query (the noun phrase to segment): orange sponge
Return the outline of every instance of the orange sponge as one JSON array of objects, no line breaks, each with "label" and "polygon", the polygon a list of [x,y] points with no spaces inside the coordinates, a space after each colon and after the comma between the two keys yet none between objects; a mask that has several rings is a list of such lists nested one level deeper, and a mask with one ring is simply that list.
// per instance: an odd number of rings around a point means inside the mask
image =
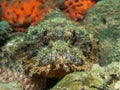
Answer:
[{"label": "orange sponge", "polygon": [[65,13],[65,14],[71,18],[73,20],[77,20],[81,18],[83,18],[84,13],[90,8],[98,1],[96,0],[65,0],[65,1],[64,5],[62,9]]},{"label": "orange sponge", "polygon": [[[19,31],[26,31],[26,28],[31,25],[34,25],[39,21],[43,19],[45,14],[52,10],[53,8],[58,7],[69,17],[73,20],[77,21],[78,20],[82,18],[83,18],[85,12],[94,5],[97,1],[98,0],[62,0],[64,1],[60,0],[2,0],[4,1],[0,1],[0,7],[2,11],[2,20],[7,20],[14,30]],[[63,2],[63,4],[59,6],[59,5],[55,3],[59,3],[57,2]]]},{"label": "orange sponge", "polygon": [[46,2],[46,0],[16,0],[12,1],[6,0],[1,3],[2,15],[2,20],[7,20],[13,28],[17,31],[25,31],[25,27],[26,28],[30,25],[35,25],[39,20],[43,19],[44,15],[52,9],[49,7],[43,7],[43,6]]}]

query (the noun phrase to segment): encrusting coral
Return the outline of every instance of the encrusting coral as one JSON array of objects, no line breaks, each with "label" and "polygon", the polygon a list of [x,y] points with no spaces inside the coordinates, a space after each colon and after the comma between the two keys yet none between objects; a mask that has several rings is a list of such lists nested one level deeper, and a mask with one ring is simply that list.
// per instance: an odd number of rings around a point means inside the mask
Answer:
[{"label": "encrusting coral", "polygon": [[93,6],[97,1],[98,0],[50,0],[52,1],[46,0],[5,0],[2,2],[1,0],[0,8],[1,6],[2,16],[1,14],[2,20],[7,20],[12,27],[17,31],[26,31],[26,28],[31,25],[35,25],[36,23],[44,18],[45,14],[49,12],[54,8],[59,7],[61,10],[62,11],[69,17],[73,20],[75,20],[75,21],[79,19],[80,18],[82,18],[86,10],[87,10]]}]

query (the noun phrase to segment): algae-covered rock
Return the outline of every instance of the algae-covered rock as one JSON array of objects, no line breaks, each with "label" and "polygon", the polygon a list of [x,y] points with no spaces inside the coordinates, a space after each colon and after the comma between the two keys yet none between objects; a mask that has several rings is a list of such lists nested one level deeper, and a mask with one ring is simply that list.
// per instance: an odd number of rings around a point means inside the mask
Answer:
[{"label": "algae-covered rock", "polygon": [[8,23],[7,21],[0,21],[0,48],[2,46],[7,42],[8,38],[8,32],[11,32],[12,30],[12,29]]},{"label": "algae-covered rock", "polygon": [[77,73],[73,73],[66,76],[52,89],[50,90],[95,90],[100,89],[104,82],[104,80],[99,76],[96,74],[95,74],[88,72],[75,72]]},{"label": "algae-covered rock", "polygon": [[18,83],[19,82],[13,81],[15,82],[5,83],[0,83],[0,90],[22,90],[22,89]]},{"label": "algae-covered rock", "polygon": [[12,69],[16,68],[17,70],[19,68],[20,70],[21,62],[18,58],[20,58],[19,55],[15,55],[15,54],[17,51],[18,50],[25,44],[25,39],[24,41],[25,37],[25,34],[23,33],[13,33],[15,34],[10,34],[9,37],[9,41],[5,43],[5,45],[1,47],[2,53],[1,51],[0,57],[2,58],[0,63],[0,67],[4,66],[4,67]]},{"label": "algae-covered rock", "polygon": [[100,64],[103,65],[110,63],[113,61],[120,61],[120,32],[120,9],[119,11],[120,4],[120,0],[100,0],[97,4],[87,12],[84,20],[84,24],[89,25],[96,29],[98,34],[97,34],[99,39],[100,49],[100,55],[101,61],[100,59]]},{"label": "algae-covered rock", "polygon": [[114,62],[104,67],[99,66],[98,64],[94,64],[91,70],[92,71],[79,72],[75,72],[67,75],[52,88],[51,90],[116,90],[120,89],[120,63],[116,62]]}]

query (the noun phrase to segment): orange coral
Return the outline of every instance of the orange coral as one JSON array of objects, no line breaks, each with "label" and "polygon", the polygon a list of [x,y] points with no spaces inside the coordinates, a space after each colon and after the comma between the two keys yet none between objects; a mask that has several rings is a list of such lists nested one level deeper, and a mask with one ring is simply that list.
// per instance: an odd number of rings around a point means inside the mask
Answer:
[{"label": "orange coral", "polygon": [[[96,2],[98,0],[49,0],[51,1],[47,0],[3,0],[5,1],[1,2],[0,7],[2,11],[2,20],[7,20],[12,27],[17,31],[25,31],[26,28],[30,25],[34,25],[39,21],[43,19],[45,14],[50,11],[56,6],[59,6],[59,2],[63,2],[61,6],[59,7],[64,13],[65,11],[65,14],[73,20],[75,20],[75,21],[79,19],[80,18],[82,18],[86,10],[87,10],[93,6]],[[56,4],[57,2],[58,4]],[[51,4],[48,4],[49,3]]]},{"label": "orange coral", "polygon": [[83,17],[84,13],[95,4],[98,0],[65,0],[64,7],[62,9],[65,13],[65,14],[71,18],[73,20],[77,20]]},{"label": "orange coral", "polygon": [[44,7],[44,5],[46,2],[46,0],[16,0],[12,1],[6,0],[3,3],[2,1],[1,8],[3,12],[2,13],[2,20],[7,20],[13,28],[15,28],[16,31],[21,31],[26,30],[24,29],[30,25],[35,25],[36,23],[37,22],[42,19],[43,19],[44,15],[52,9],[49,7]]}]

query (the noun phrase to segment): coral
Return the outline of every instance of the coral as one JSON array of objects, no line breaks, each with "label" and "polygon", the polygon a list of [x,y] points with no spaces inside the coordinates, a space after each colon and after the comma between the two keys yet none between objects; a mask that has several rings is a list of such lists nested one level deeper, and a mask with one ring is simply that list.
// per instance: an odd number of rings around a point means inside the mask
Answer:
[{"label": "coral", "polygon": [[98,0],[65,0],[65,2],[62,8],[61,8],[65,13],[65,14],[71,18],[73,20],[78,20],[82,18],[83,18],[84,15],[86,11],[94,5]]},{"label": "coral", "polygon": [[58,7],[68,16],[73,20],[78,20],[78,19],[83,17],[84,13],[96,3],[96,0],[71,0],[73,1],[69,0],[50,0],[52,1],[46,0],[21,0],[23,1],[19,0],[4,0],[6,1],[1,1],[0,8],[1,6],[2,15],[1,13],[2,20],[7,20],[13,28],[17,31],[25,31],[26,28],[31,25],[34,25],[39,21],[43,19],[45,14],[52,10],[54,8]]},{"label": "coral", "polygon": [[3,20],[7,20],[13,28],[15,28],[16,31],[21,31],[26,30],[24,29],[30,25],[35,25],[36,23],[37,22],[42,19],[43,19],[44,15],[52,9],[46,5],[45,7],[46,0],[16,0],[10,1],[4,0],[6,1],[1,2],[2,16],[1,15],[2,19]]},{"label": "coral", "polygon": [[[3,3],[2,1],[0,6],[2,11],[2,20],[7,20],[16,31],[23,31],[30,25],[35,25],[39,20],[43,19],[44,15],[51,10],[51,6],[47,5],[44,4],[46,4],[46,1],[48,5],[48,2],[45,0],[40,0],[42,1],[36,0],[22,0],[24,1],[18,0],[10,0],[12,1],[5,0]],[[96,1],[90,1],[92,0],[84,1],[80,0],[76,1],[65,0],[64,2],[63,9],[64,7],[63,11],[65,12],[68,17],[69,15],[72,20],[76,20],[82,17],[83,17],[83,15],[87,9],[88,9],[94,5]],[[60,1],[56,1],[57,3]],[[56,2],[52,3],[53,4],[55,3]],[[53,5],[51,5],[53,6],[55,5]]]}]

